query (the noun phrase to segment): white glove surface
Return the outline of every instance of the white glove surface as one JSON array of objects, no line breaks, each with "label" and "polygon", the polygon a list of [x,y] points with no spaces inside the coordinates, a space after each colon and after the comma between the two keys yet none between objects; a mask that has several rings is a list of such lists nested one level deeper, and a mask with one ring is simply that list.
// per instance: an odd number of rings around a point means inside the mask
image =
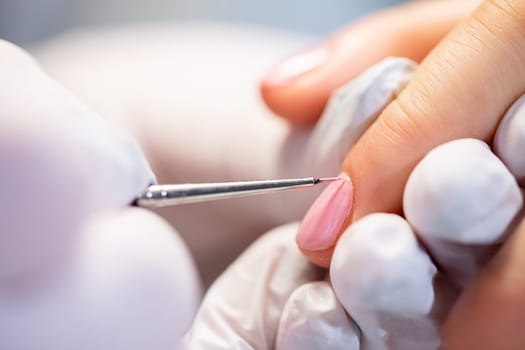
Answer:
[{"label": "white glove surface", "polygon": [[[264,236],[242,255],[218,280],[208,292],[186,341],[190,349],[361,349],[417,350],[436,349],[440,346],[440,326],[462,287],[490,258],[490,254],[482,254],[502,239],[522,206],[522,196],[514,178],[484,143],[478,140],[466,139],[447,143],[429,153],[412,173],[405,193],[406,219],[392,214],[372,214],[353,224],[340,238],[333,257],[330,272],[331,284],[323,279],[323,272],[307,263],[297,250],[294,239],[298,226],[293,224],[278,228]],[[415,229],[440,265],[438,269],[428,253],[417,241]],[[416,210],[420,197],[425,197],[425,210]],[[479,228],[476,213],[482,213],[484,225]],[[447,212],[451,208],[463,208],[462,214]],[[496,189],[487,194],[487,182]],[[469,227],[477,227],[479,234],[470,231]],[[448,264],[449,258],[458,265]],[[445,173],[436,170],[448,168]]]},{"label": "white glove surface", "polygon": [[0,190],[3,199],[0,204],[0,349],[12,350],[127,349],[174,349],[194,315],[199,296],[199,288],[191,258],[182,242],[168,225],[157,216],[144,210],[125,208],[154,178],[146,160],[135,142],[120,130],[113,128],[43,73],[30,57],[19,49],[5,42],[0,42],[0,162],[3,172]]}]

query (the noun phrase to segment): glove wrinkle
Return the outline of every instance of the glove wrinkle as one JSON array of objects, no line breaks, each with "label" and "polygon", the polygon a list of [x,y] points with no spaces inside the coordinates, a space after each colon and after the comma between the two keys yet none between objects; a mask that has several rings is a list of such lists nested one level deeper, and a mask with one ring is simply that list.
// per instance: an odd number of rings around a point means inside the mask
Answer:
[{"label": "glove wrinkle", "polygon": [[330,284],[324,280],[306,284],[295,290],[289,298],[283,310],[279,325],[275,350],[314,350],[318,349],[335,350],[360,350],[359,330],[354,322],[346,313],[344,309],[337,299]]},{"label": "glove wrinkle", "polygon": [[185,338],[185,344],[190,349],[273,349],[279,322],[284,306],[290,295],[297,287],[307,282],[321,278],[324,272],[310,264],[301,254],[295,244],[294,238],[299,224],[293,223],[275,229],[266,234],[249,247],[217,280],[208,291],[191,328]]},{"label": "glove wrinkle", "polygon": [[332,259],[330,274],[334,290],[342,304],[358,325],[361,331],[361,343],[360,350],[424,350],[437,349],[440,342],[439,326],[446,308],[449,304],[448,296],[454,294],[442,292],[451,288],[447,283],[437,283],[445,280],[439,278],[439,273],[429,257],[416,240],[414,233],[406,221],[397,215],[377,213],[369,215],[352,224],[340,238]]}]

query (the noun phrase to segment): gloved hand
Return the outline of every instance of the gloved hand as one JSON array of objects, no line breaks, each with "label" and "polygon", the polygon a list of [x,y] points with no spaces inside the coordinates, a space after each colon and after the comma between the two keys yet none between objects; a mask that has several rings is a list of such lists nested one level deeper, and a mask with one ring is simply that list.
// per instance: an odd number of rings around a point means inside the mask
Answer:
[{"label": "gloved hand", "polygon": [[[64,90],[48,79],[27,56],[4,42],[3,49],[12,59],[5,64],[6,85],[2,107],[6,143],[5,166],[16,174],[11,182],[16,184],[22,179],[31,185],[32,201],[18,201],[27,195],[15,188],[9,206],[3,207],[4,256],[1,304],[6,311],[1,318],[3,346],[16,349],[49,348],[154,348],[159,349],[176,344],[193,313],[198,295],[194,271],[184,247],[156,217],[139,209],[123,209],[154,178],[140,151],[132,141],[107,125]],[[326,119],[307,141],[302,141],[300,133],[292,138],[304,143],[307,159],[336,167],[341,158],[320,157],[338,148],[337,156],[342,156],[368,122],[392,96],[394,91],[405,82],[412,64],[405,60],[390,60],[374,68],[339,94],[331,108],[342,109],[347,113],[328,113]],[[50,212],[39,211],[41,204],[50,198],[54,198],[56,205],[43,207]],[[45,120],[45,128],[27,129],[37,121]],[[33,221],[22,220],[25,212],[35,217]],[[273,211],[270,201],[266,203],[268,213]],[[22,103],[27,96],[32,96],[31,103]],[[7,218],[12,218],[12,226],[7,226]],[[96,169],[96,176],[85,169]],[[12,147],[18,143],[21,150]]]},{"label": "gloved hand", "polygon": [[[389,59],[377,65],[335,94],[322,122],[312,131],[304,130],[291,130],[280,121],[261,117],[241,120],[237,117],[218,119],[219,108],[213,108],[213,114],[199,118],[186,119],[174,117],[169,119],[170,112],[181,106],[172,102],[165,104],[147,94],[150,91],[170,92],[169,97],[177,101],[173,88],[155,89],[146,89],[137,110],[152,111],[146,120],[144,112],[135,119],[115,118],[124,126],[127,122],[130,130],[136,130],[154,164],[158,166],[161,182],[167,182],[170,177],[161,174],[179,173],[196,175],[191,180],[211,180],[205,177],[231,171],[241,178],[271,178],[299,176],[314,172],[319,176],[335,174],[344,155],[367,126],[410,76],[413,64],[405,59]],[[208,204],[191,208],[193,213],[206,213],[207,220],[198,217],[199,222],[213,221],[214,211],[223,215],[235,210],[234,221],[255,218],[273,223],[298,218],[317,193],[304,191],[275,197],[257,198],[257,205],[244,205],[246,200],[228,203]],[[277,318],[270,318],[258,329],[248,328],[244,334],[237,328],[230,329],[222,328],[204,316],[196,318],[189,342],[195,347],[208,342],[217,342],[227,349],[240,337],[265,339],[266,335],[260,332],[268,327],[277,328],[277,324],[271,325]],[[227,305],[225,299],[231,297],[234,303],[245,301],[240,291],[251,292],[250,288],[235,288],[239,281],[227,272],[214,286],[207,299],[221,305]],[[220,234],[228,225],[213,230],[216,234],[216,242],[201,225],[194,237],[224,254],[229,254],[226,245],[234,244],[229,234]],[[297,274],[300,281],[308,281],[300,275],[313,268],[301,258],[293,243],[293,234],[288,234],[287,246],[304,266],[303,268],[293,263],[284,264],[286,274]],[[331,301],[326,307],[329,313],[331,308],[337,305],[336,320],[346,320],[344,311],[335,300],[332,289],[326,281],[313,290],[331,296]],[[236,316],[242,312],[255,319],[261,315],[240,302],[239,307],[232,317],[230,327],[240,323]],[[354,326],[350,322],[347,327],[349,336],[333,337],[335,344],[349,338],[357,344]],[[190,143],[187,135],[196,135],[190,131],[195,130],[206,136],[208,142]],[[253,264],[239,263],[243,271],[257,276],[258,258]],[[136,86],[147,86],[155,84],[143,84],[150,79],[151,69],[145,69],[145,77],[138,74]],[[284,283],[289,276],[281,277],[277,290],[285,286],[295,290],[297,283]],[[274,283],[267,280],[258,281],[261,288],[274,288]],[[213,140],[220,139],[223,144],[223,138],[228,140],[228,147],[217,147]],[[292,340],[286,332],[281,335],[283,344],[289,344]],[[223,288],[220,283],[225,279],[231,282],[233,287]],[[245,232],[247,236],[254,236],[253,224]],[[210,302],[206,301],[201,310],[206,315]],[[176,142],[187,142],[190,147],[176,147]],[[263,347],[263,343],[248,341],[254,347]],[[204,90],[195,96],[207,95],[205,86],[197,85]],[[318,337],[320,344],[326,343],[327,337]],[[267,304],[262,299],[257,305],[267,308]],[[111,90],[123,91],[119,85]],[[221,95],[215,89],[211,96]],[[274,251],[274,243],[266,246]],[[215,338],[209,332],[209,328],[214,330]],[[236,129],[231,129],[231,124],[238,125]],[[209,158],[222,160],[209,162]],[[216,245],[219,240],[226,243]],[[288,296],[285,290],[281,296]],[[333,326],[340,327],[338,321]],[[275,311],[268,311],[275,316]]]},{"label": "gloved hand", "polygon": [[[74,34],[60,38],[35,51],[46,70],[107,118],[129,130],[140,141],[160,183],[258,179],[337,175],[342,158],[369,122],[393,97],[393,93],[408,77],[413,65],[407,60],[389,60],[366,74],[350,87],[338,93],[322,121],[314,129],[294,128],[269,113],[257,97],[258,80],[268,65],[291,48],[303,45],[306,38],[247,28],[211,26],[200,27],[179,25],[171,27],[141,27],[95,34]],[[186,240],[208,285],[246,246],[262,233],[276,226],[300,219],[321,189],[315,189],[161,209],[160,213],[174,225]],[[209,49],[209,42],[214,42],[220,50]],[[138,46],[142,55],[135,55]]]},{"label": "gloved hand", "polygon": [[[77,348],[97,346],[152,348],[161,348],[167,344],[176,344],[180,331],[191,317],[197,295],[193,270],[183,247],[179,241],[172,242],[165,236],[169,230],[154,217],[137,209],[121,209],[152,180],[150,171],[137,148],[131,142],[133,156],[125,170],[110,168],[113,163],[126,158],[125,150],[110,142],[118,136],[96,117],[87,117],[70,109],[81,104],[77,101],[63,100],[62,94],[70,96],[59,87],[60,95],[43,98],[53,84],[32,64],[27,68],[23,65],[10,79],[21,82],[19,90],[13,90],[14,99],[6,107],[15,110],[25,96],[30,95],[57,106],[65,106],[66,114],[60,109],[51,116],[45,114],[41,117],[55,136],[52,140],[59,143],[59,149],[71,149],[78,153],[57,162],[55,166],[43,162],[39,177],[42,187],[33,187],[41,198],[51,197],[51,171],[77,170],[74,174],[62,175],[59,182],[68,196],[75,189],[74,197],[62,198],[56,195],[56,219],[47,215],[43,226],[22,227],[21,231],[35,235],[40,232],[51,248],[62,247],[64,257],[55,262],[56,272],[42,278],[42,286],[31,285],[26,289],[30,299],[3,298],[3,305],[11,311],[5,314],[4,329],[10,335],[3,338],[7,346],[29,350],[37,344],[42,348],[59,348],[63,345]],[[307,134],[298,133],[288,137],[289,131],[284,125],[278,137],[296,140],[306,151],[304,160],[321,166],[336,168],[347,149],[373,116],[391,99],[395,90],[404,83],[411,69],[412,63],[402,59],[386,61],[343,90],[334,100],[333,110],[341,109],[344,113],[327,112],[326,121],[306,140]],[[130,185],[119,201],[100,204],[122,179],[137,173],[149,175]],[[289,169],[276,160],[286,152],[290,152],[293,145],[284,147],[278,142],[275,156],[268,158],[277,165],[268,169],[286,174],[294,169],[301,176],[305,175],[298,170],[300,162]],[[83,205],[84,201],[92,204],[91,211],[68,217],[73,221],[70,227],[56,228],[64,212]],[[30,153],[49,140],[38,142],[18,136],[13,138],[25,143]],[[275,216],[277,212],[272,207],[273,200],[266,199],[263,203],[267,208],[260,211],[263,218]],[[36,238],[32,237],[19,244],[20,250],[32,255],[33,249],[26,249]],[[26,104],[28,121],[35,120],[37,113],[31,104]],[[14,288],[13,280],[20,275],[9,270],[14,278],[5,283],[6,288]],[[45,225],[54,233],[63,233],[59,238],[51,240]],[[71,246],[61,246],[66,235],[73,236]],[[97,169],[97,177],[87,176],[84,168]],[[86,180],[86,185],[68,184],[77,178]],[[153,248],[142,247],[145,233]],[[31,171],[27,183],[35,183],[36,171]],[[256,147],[260,151],[274,144],[269,142]],[[114,176],[103,186],[98,182],[110,175]],[[28,75],[27,82],[18,78],[20,71]],[[176,255],[180,260],[177,266],[169,260]],[[57,153],[54,147],[43,155],[51,156]],[[297,205],[307,206],[309,202],[296,199]],[[135,314],[130,311],[136,305],[143,306]],[[111,149],[109,159],[99,154]],[[69,127],[71,115],[80,115]],[[277,129],[271,127],[265,130],[271,136]],[[27,86],[41,87],[36,91],[27,91]],[[122,325],[123,332],[116,330],[114,324]],[[43,322],[56,319],[57,323],[51,322],[44,327]],[[37,111],[46,111],[46,106],[38,106]],[[162,290],[167,294],[159,296],[154,293]],[[30,337],[20,336],[20,328]],[[95,128],[89,123],[93,120],[98,120]],[[94,115],[82,107],[83,114]],[[107,143],[99,148],[99,139]],[[19,213],[18,206],[14,206],[12,212]],[[19,262],[18,256],[13,253],[13,260]],[[28,208],[26,212],[33,213],[35,208]],[[80,161],[79,169],[75,167],[75,161]],[[17,170],[18,162],[10,166]],[[127,239],[121,242],[124,231]],[[35,138],[41,130],[34,130]],[[160,235],[155,245],[155,234]],[[32,84],[35,78],[41,84]],[[117,252],[119,258],[111,259]],[[137,121],[130,118],[130,125]],[[107,323],[98,322],[102,317]],[[85,132],[78,137],[79,130]],[[148,331],[134,331],[143,328]],[[45,264],[35,264],[45,268]]]},{"label": "gloved hand", "polygon": [[[278,344],[289,344],[294,339],[298,339],[296,338],[286,338],[294,334],[294,329],[297,329],[296,335],[300,336],[305,333],[301,333],[301,327],[296,328],[284,326],[283,327],[279,327],[279,329],[283,329],[285,331],[279,331],[278,333],[283,335],[279,336]],[[344,314],[341,310],[341,306],[339,306],[335,303],[335,299],[329,297],[327,300],[330,300],[334,302],[328,302],[327,306],[326,306],[325,310],[327,309],[329,310],[336,309],[340,311],[332,312],[327,312],[327,314],[334,315],[335,313],[335,315],[333,319],[338,320],[340,320],[345,319]],[[190,334],[192,334],[190,339],[194,339],[192,344],[198,344],[197,340],[206,340],[210,335],[209,333],[205,332],[200,333],[200,334],[205,336],[203,337],[205,338],[199,337],[199,332],[195,331],[195,328],[194,331]],[[350,98],[345,102],[348,103],[348,101],[354,101],[349,105],[352,106],[348,109],[351,110],[350,115],[351,115],[355,117],[359,114],[352,114],[357,111],[361,111],[362,104],[359,103],[355,104],[351,104],[356,101],[352,98]],[[300,289],[298,292],[293,294],[298,294],[299,296],[297,299],[296,298],[290,299],[291,301],[291,305],[293,305],[287,308],[291,311],[286,313],[282,315],[290,315],[299,314],[301,313],[294,312],[294,308],[292,306],[298,303],[292,303],[293,300],[298,300],[296,299],[303,300],[305,299],[300,295],[302,295]],[[210,306],[216,305],[221,302],[221,298],[215,298],[213,297],[214,293],[210,292],[211,297],[210,295],[206,300],[208,301],[203,305],[212,305]],[[333,293],[329,287],[326,283],[323,282],[320,284],[325,286],[323,287],[319,287],[320,291],[316,294],[329,295],[333,295]],[[352,329],[354,329],[354,326],[350,322],[347,327],[342,327],[349,330],[349,333],[344,333],[349,335],[346,339],[350,342],[351,342],[355,343],[356,339],[352,334]],[[227,274],[218,281],[220,282],[211,290],[220,290],[218,291],[225,290],[230,290],[228,289],[221,288],[221,283],[220,281],[224,281],[224,280],[228,281],[228,278],[225,276],[232,276],[232,274]],[[206,329],[206,328],[213,323],[209,323],[211,322],[215,322],[218,318],[220,321],[220,317],[216,317],[213,319],[208,319],[208,323],[194,323],[197,324],[195,325],[200,324],[202,329]],[[387,90],[382,92],[387,94],[379,94],[379,95],[380,96],[388,96],[388,99],[391,95],[391,92],[396,88],[399,86],[393,86],[392,89],[385,89]],[[213,312],[213,308],[206,307],[202,307],[200,315],[209,315],[209,313],[206,313],[206,310],[212,310]],[[295,319],[292,316],[291,318],[286,318],[288,319],[281,322],[286,325],[292,323],[293,325]],[[370,93],[364,95],[367,96],[373,100],[374,100],[374,97],[377,92],[371,93],[373,89],[369,91],[370,90],[364,90]],[[223,327],[223,334],[226,336],[220,339],[228,339],[227,334],[234,334],[232,333],[228,333],[227,328],[228,327]],[[310,317],[307,319],[311,319],[315,320],[316,318],[315,317],[316,313],[312,312]],[[265,286],[273,287],[269,289],[271,289],[276,285],[274,284],[267,284],[267,282],[263,281]],[[325,344],[327,340],[322,338],[324,337],[319,337],[318,340],[323,342],[320,344]],[[234,299],[233,302],[241,304],[243,300],[239,299]],[[290,287],[286,287],[285,283],[284,285],[283,283],[284,289],[288,288],[290,291],[290,289],[295,290],[294,286]],[[251,336],[257,336],[258,333],[260,337],[260,333],[254,332],[249,334],[251,334]],[[244,306],[247,306],[245,305],[238,305],[243,307],[237,310],[244,312]],[[365,118],[367,122],[369,122],[369,118],[373,117],[374,113],[372,113],[370,117]],[[237,270],[241,272],[241,278],[243,274],[243,271],[246,272],[246,270],[241,269]],[[303,274],[304,270],[303,269],[299,269],[299,275]],[[228,313],[234,309],[225,308],[226,312]],[[308,340],[309,338],[307,340],[309,344],[316,344],[312,341]],[[390,81],[399,82],[400,80],[392,79],[394,80],[388,80],[386,81]],[[428,259],[427,260],[424,258],[419,259],[425,263]],[[222,295],[224,294],[218,293],[214,295],[217,297]],[[326,328],[320,327],[314,327],[314,329],[324,329]],[[417,252],[418,251],[417,247],[413,249],[414,245],[411,249]],[[254,275],[253,271],[249,271],[251,275],[247,276],[249,277],[251,276]],[[275,320],[275,316],[274,317],[270,317],[267,319],[271,320]],[[401,74],[404,78],[402,80],[406,79],[406,77],[405,73]],[[317,313],[326,314],[325,312],[321,311],[317,311]],[[321,321],[319,322],[324,322],[325,319],[322,317],[320,317]],[[287,266],[292,267],[295,263],[291,263]],[[335,328],[338,329],[339,327],[337,321],[336,324]],[[267,324],[264,326],[268,326],[268,328],[271,332],[271,327]],[[307,291],[309,290],[308,287],[304,287],[304,290]],[[378,80],[373,80],[375,81],[384,82],[384,81],[380,79]],[[111,303],[111,305],[115,305],[114,299]],[[248,323],[244,323],[243,325],[250,325],[249,321]],[[260,325],[260,323],[255,322],[254,325]],[[404,72],[404,70],[400,70],[402,71],[396,71],[397,73],[402,72]],[[227,321],[226,322],[221,324],[225,325],[228,325]],[[250,344],[257,344],[254,342],[250,341]],[[241,291],[241,288],[239,287],[237,292]],[[99,249],[95,249],[92,251],[99,251]],[[118,272],[124,271],[127,269],[123,269]],[[270,276],[265,280],[269,281]],[[242,331],[241,333],[234,333],[243,335]],[[380,98],[379,101],[383,101],[384,100]],[[285,292],[280,294],[286,294],[286,289]],[[266,339],[265,335],[261,336]],[[284,279],[288,279],[287,275]],[[232,281],[239,281],[239,279],[238,279]],[[421,284],[425,284],[424,280]],[[213,316],[214,314],[212,311],[211,315]],[[399,76],[396,74],[394,74],[394,76]],[[339,120],[336,118],[334,118],[334,120]],[[279,297],[275,299],[278,301]],[[137,344],[142,344],[139,342],[137,342]],[[296,250],[294,254],[298,253],[297,252]],[[382,84],[378,85],[382,87]],[[331,127],[329,130],[333,131],[332,130]],[[282,247],[280,251],[283,251]],[[89,253],[85,255],[89,256]],[[184,270],[188,271],[188,268]],[[223,285],[226,282],[222,282]],[[310,303],[306,304],[310,306]],[[238,317],[234,317],[235,320]],[[300,321],[301,319],[302,318],[297,319]],[[137,334],[138,337],[141,334]],[[271,339],[271,336],[267,339]],[[245,336],[246,339],[249,336]],[[360,84],[354,83],[355,84],[359,85]],[[96,227],[101,227],[97,225]],[[146,337],[146,338],[151,339],[151,338]],[[341,94],[344,96],[344,93]],[[374,111],[372,112],[376,112],[378,111]],[[362,125],[360,124],[358,123],[358,125]],[[119,244],[121,243],[119,240]],[[366,254],[366,250],[364,250],[365,252]],[[259,260],[260,264],[261,260]],[[270,266],[274,266],[276,265],[272,265]],[[118,273],[115,275],[119,275]],[[258,281],[260,280],[254,279]],[[234,314],[235,314],[235,310],[234,310]],[[198,318],[198,319],[202,317],[202,316]],[[330,329],[332,328],[328,328],[326,329]],[[367,74],[370,73],[369,71]],[[358,293],[359,291],[355,292]],[[351,91],[350,88],[349,91]],[[359,101],[362,102],[362,100]],[[431,268],[430,271],[432,271]],[[367,80],[362,80],[365,81]],[[398,84],[393,84],[396,85]],[[357,95],[360,96],[362,95]],[[367,100],[369,99],[364,99]],[[346,104],[341,104],[344,105]],[[409,246],[410,248],[410,243]],[[421,274],[424,275],[426,274]],[[301,278],[296,278],[299,279]],[[227,305],[222,305],[225,306]],[[230,326],[232,325],[231,323]],[[72,329],[74,328],[73,326]]]},{"label": "gloved hand", "polygon": [[[515,227],[512,222],[522,218],[523,197],[514,176],[483,141],[471,139],[462,139],[439,146],[429,153],[412,172],[404,194],[405,218],[392,214],[371,214],[354,223],[341,237],[334,253],[328,281],[323,271],[306,262],[295,246],[294,238],[298,224],[283,226],[267,234],[246,251],[217,281],[208,292],[186,340],[189,349],[390,349],[416,350],[437,349],[441,342],[440,326],[463,287],[494,253],[494,247],[503,241]],[[515,115],[516,106],[506,117],[497,133],[496,142],[506,151],[505,161],[522,162],[521,152],[513,152],[510,145],[525,140],[525,133],[511,125],[520,125],[524,115]],[[516,234],[523,235],[525,226]]]},{"label": "gloved hand", "polygon": [[142,209],[127,207],[133,198],[155,179],[139,147],[128,135],[109,125],[64,89],[46,76],[29,56],[13,45],[0,41],[0,160],[2,170],[0,216],[0,348],[5,350],[120,349],[173,349],[188,326],[195,312],[199,297],[199,287],[194,267],[185,246],[169,226],[157,216]]}]

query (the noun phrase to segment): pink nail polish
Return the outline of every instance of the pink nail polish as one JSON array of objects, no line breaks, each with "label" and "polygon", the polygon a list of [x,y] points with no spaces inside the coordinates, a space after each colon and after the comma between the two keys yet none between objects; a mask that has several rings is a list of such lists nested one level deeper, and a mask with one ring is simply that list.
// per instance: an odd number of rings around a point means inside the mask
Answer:
[{"label": "pink nail polish", "polygon": [[341,181],[331,183],[321,194],[310,208],[303,220],[296,236],[296,240],[300,248],[313,251],[322,250],[326,249],[334,245],[337,235],[341,230],[346,219],[350,214],[353,203],[353,186],[351,181],[346,174],[340,174]]},{"label": "pink nail polish", "polygon": [[269,85],[283,85],[300,76],[314,69],[322,64],[327,60],[328,56],[327,48],[323,45],[302,51],[286,59],[279,63],[264,76],[263,83]]}]

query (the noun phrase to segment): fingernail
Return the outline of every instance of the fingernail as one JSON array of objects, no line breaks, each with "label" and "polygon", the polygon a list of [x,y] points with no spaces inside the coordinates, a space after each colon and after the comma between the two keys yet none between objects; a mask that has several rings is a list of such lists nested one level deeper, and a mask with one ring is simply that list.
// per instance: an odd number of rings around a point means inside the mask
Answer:
[{"label": "fingernail", "polygon": [[325,45],[321,45],[300,52],[286,59],[279,63],[266,74],[263,79],[264,84],[276,86],[277,85],[282,85],[286,84],[323,64],[328,59],[328,52]]},{"label": "fingernail", "polygon": [[301,249],[314,251],[326,249],[334,245],[336,239],[351,211],[353,203],[353,185],[347,174],[340,174],[341,180],[330,184],[320,195],[308,211],[301,224],[296,239],[297,243]]}]

